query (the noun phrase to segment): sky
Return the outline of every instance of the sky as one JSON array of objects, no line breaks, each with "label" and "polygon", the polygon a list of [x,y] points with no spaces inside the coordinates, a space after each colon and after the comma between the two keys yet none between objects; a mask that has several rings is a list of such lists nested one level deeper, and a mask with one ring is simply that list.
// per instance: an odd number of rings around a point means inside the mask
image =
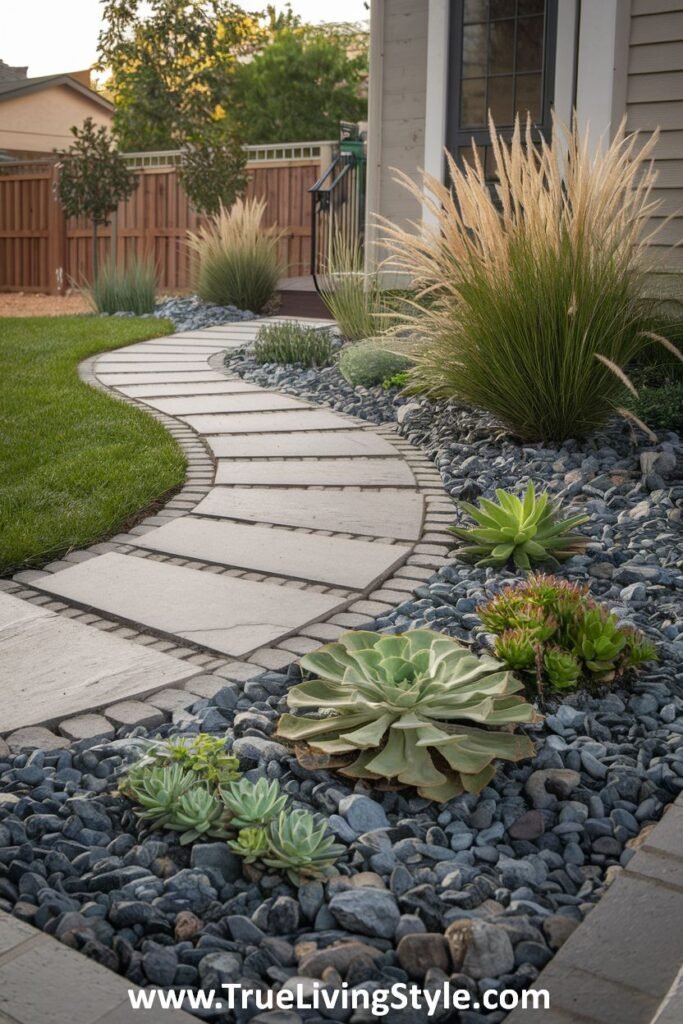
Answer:
[{"label": "sky", "polygon": [[[28,66],[30,77],[84,69],[91,66],[96,60],[97,39],[100,28],[101,6],[99,0],[0,0],[0,59],[13,66]],[[315,23],[323,21],[353,21],[366,19],[368,15],[364,0],[292,0],[292,9],[304,19]],[[249,10],[265,8],[266,0],[239,4]],[[275,0],[277,8],[284,5]]]}]

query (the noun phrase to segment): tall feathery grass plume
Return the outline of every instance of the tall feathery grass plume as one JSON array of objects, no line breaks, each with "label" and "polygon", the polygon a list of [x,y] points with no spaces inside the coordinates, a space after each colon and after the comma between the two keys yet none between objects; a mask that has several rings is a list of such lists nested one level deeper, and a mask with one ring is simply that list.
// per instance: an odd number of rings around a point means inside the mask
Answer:
[{"label": "tall feathery grass plume", "polygon": [[266,207],[265,199],[238,199],[229,209],[224,207],[195,233],[188,231],[187,242],[191,255],[191,272],[193,287],[204,301],[223,306],[231,305],[257,313],[263,312],[275,299],[278,281],[283,270],[278,251],[284,232],[274,227],[265,227],[263,223]]},{"label": "tall feathery grass plume", "polygon": [[[649,305],[644,297],[645,276],[652,265],[649,244],[666,221],[649,222],[660,206],[650,195],[657,175],[651,161],[658,133],[643,141],[620,126],[611,143],[592,148],[588,135],[554,121],[550,143],[535,136],[529,119],[523,130],[517,120],[510,143],[503,140],[491,119],[489,124],[496,182],[488,181],[476,148],[462,167],[447,153],[449,186],[425,172],[417,183],[400,171],[395,177],[429,212],[426,224],[413,223],[406,230],[380,217],[388,254],[386,265],[411,278],[417,294],[411,303],[404,303],[390,332],[414,334],[412,386],[434,397],[453,398],[491,413],[518,438],[554,440],[586,436],[617,412],[647,428],[624,407],[631,386],[626,369],[652,341]],[[654,338],[683,358],[666,338]]]}]

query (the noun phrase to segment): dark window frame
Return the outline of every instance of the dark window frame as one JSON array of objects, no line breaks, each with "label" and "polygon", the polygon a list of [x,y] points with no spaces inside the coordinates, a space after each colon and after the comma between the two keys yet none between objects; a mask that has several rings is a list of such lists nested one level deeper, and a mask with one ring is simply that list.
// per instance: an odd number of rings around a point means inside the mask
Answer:
[{"label": "dark window frame", "polygon": [[[448,94],[446,145],[458,164],[462,164],[461,150],[471,148],[472,141],[482,147],[491,143],[488,128],[464,128],[460,126],[463,45],[464,0],[450,0]],[[546,0],[543,60],[543,76],[541,110],[541,121],[534,124],[533,135],[542,137],[549,141],[552,127],[551,112],[554,100],[555,70],[557,44],[558,0]],[[502,126],[499,133],[505,138],[512,138],[513,127]]]}]

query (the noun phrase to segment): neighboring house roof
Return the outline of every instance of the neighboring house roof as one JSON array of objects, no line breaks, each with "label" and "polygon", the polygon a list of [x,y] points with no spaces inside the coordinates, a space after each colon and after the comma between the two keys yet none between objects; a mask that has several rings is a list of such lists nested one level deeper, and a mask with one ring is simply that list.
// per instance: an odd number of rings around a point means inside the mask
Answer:
[{"label": "neighboring house roof", "polygon": [[48,88],[59,86],[69,87],[106,110],[112,113],[114,108],[112,104],[97,92],[88,88],[67,74],[59,74],[23,79],[19,79],[12,81],[0,81],[0,102],[21,97]]}]

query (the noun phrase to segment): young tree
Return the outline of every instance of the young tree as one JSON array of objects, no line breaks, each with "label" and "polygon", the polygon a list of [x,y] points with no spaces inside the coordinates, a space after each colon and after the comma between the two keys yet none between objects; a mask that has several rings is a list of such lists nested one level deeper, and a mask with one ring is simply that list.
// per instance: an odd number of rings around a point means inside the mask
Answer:
[{"label": "young tree", "polygon": [[179,177],[185,191],[193,205],[198,211],[210,215],[217,213],[221,206],[230,207],[246,187],[245,156],[241,140],[237,137],[228,140],[222,130],[214,137],[208,135],[200,141],[188,142],[184,148],[183,162],[179,168]]},{"label": "young tree", "polygon": [[240,64],[235,73],[234,96],[244,128],[246,141],[255,144],[337,138],[339,120],[357,121],[366,118],[367,100],[363,92],[368,67],[366,34],[357,26],[314,26],[286,24],[280,28],[276,23],[269,42],[248,62]]},{"label": "young tree", "polygon": [[107,224],[110,216],[117,208],[119,203],[129,198],[137,186],[137,176],[129,170],[106,128],[102,126],[96,127],[91,117],[87,117],[80,128],[73,126],[71,132],[75,140],[68,150],[62,154],[59,177],[56,187],[57,196],[67,216],[87,216],[92,224],[92,274],[94,279],[97,273],[97,226]]}]

